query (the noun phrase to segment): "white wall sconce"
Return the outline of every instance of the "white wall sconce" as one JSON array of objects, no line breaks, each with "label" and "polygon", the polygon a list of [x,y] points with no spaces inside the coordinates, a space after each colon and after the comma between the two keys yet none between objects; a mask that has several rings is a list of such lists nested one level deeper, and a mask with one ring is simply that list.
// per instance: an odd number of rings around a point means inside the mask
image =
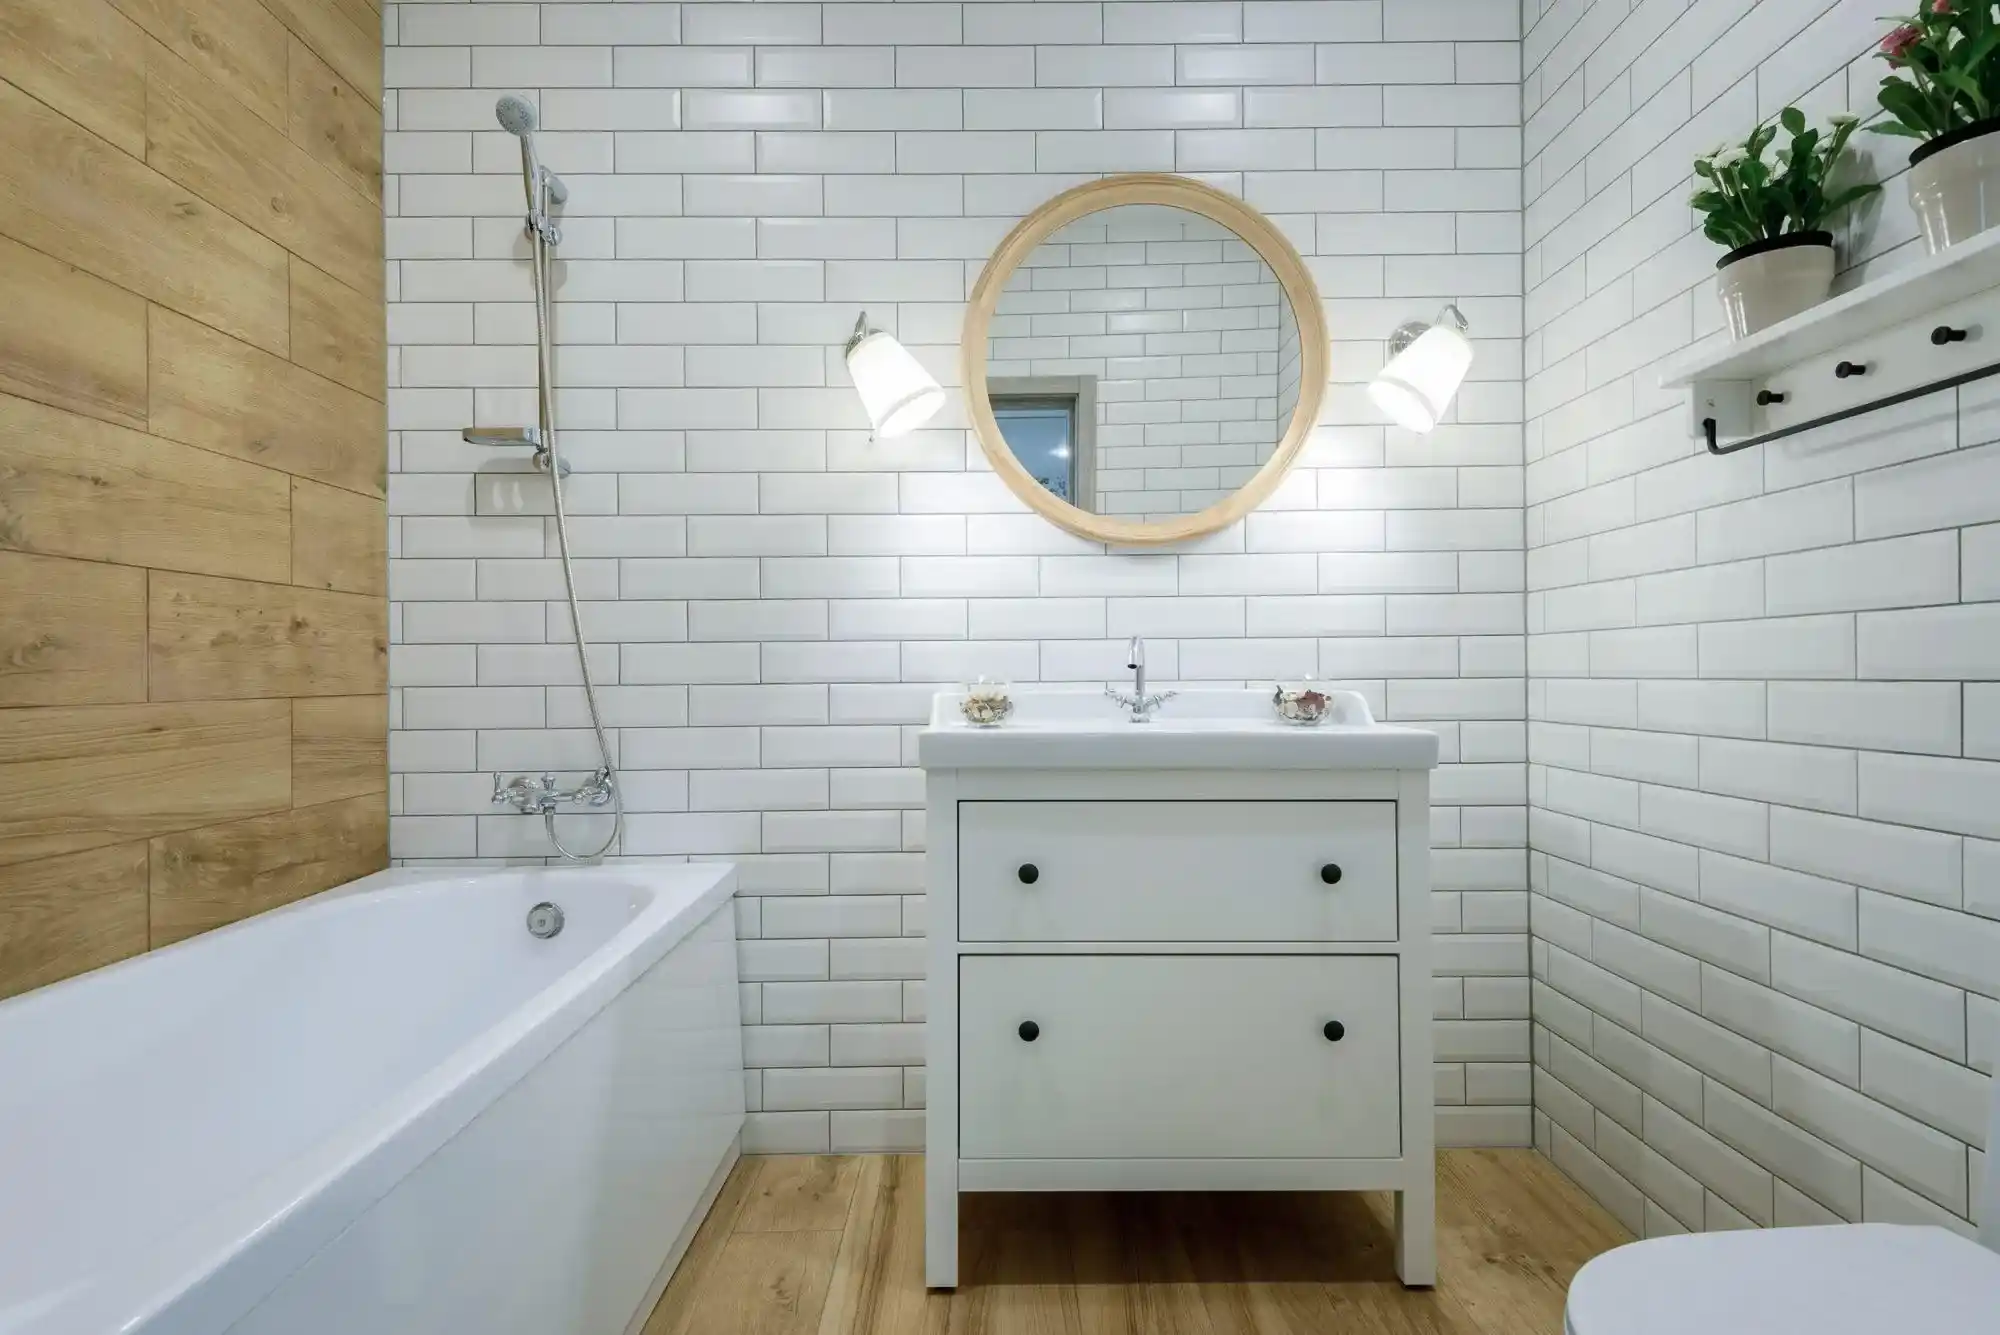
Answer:
[{"label": "white wall sconce", "polygon": [[939,384],[894,336],[868,327],[863,310],[845,347],[845,359],[854,385],[877,437],[891,438],[907,434],[933,417],[944,404],[945,394]]},{"label": "white wall sconce", "polygon": [[1389,338],[1390,360],[1368,385],[1371,400],[1397,424],[1417,433],[1428,433],[1438,424],[1463,382],[1473,358],[1473,348],[1467,336],[1469,325],[1456,306],[1447,304],[1433,323],[1414,321],[1399,326]]}]

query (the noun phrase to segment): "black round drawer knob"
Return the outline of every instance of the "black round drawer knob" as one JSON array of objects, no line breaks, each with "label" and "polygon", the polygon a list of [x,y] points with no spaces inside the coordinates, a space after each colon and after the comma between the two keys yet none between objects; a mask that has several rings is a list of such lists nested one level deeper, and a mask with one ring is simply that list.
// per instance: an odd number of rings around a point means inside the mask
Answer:
[{"label": "black round drawer knob", "polygon": [[1844,360],[1837,364],[1834,372],[1837,378],[1844,380],[1850,378],[1865,375],[1867,371],[1867,365]]},{"label": "black round drawer knob", "polygon": [[1947,325],[1940,325],[1931,331],[1930,340],[1935,346],[1944,346],[1951,343],[1965,341],[1968,336],[1968,330]]},{"label": "black round drawer knob", "polygon": [[1337,1020],[1330,1020],[1323,1026],[1323,1034],[1327,1041],[1338,1042],[1344,1038],[1346,1030],[1344,1024]]},{"label": "black round drawer knob", "polygon": [[1333,863],[1323,864],[1320,870],[1320,878],[1326,885],[1334,885],[1341,881],[1343,873],[1339,865]]},{"label": "black round drawer knob", "polygon": [[1018,1035],[1024,1042],[1033,1042],[1037,1040],[1041,1031],[1037,1022],[1030,1020],[1021,1023],[1018,1028]]},{"label": "black round drawer knob", "polygon": [[1019,881],[1024,884],[1031,885],[1035,884],[1039,879],[1040,874],[1038,868],[1032,863],[1021,865],[1018,869],[1017,874]]}]

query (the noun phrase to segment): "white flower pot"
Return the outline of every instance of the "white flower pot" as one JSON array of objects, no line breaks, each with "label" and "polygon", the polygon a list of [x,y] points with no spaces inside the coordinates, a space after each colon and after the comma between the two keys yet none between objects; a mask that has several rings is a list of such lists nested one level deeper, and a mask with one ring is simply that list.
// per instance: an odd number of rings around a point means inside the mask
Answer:
[{"label": "white flower pot", "polygon": [[1717,291],[1732,337],[1738,339],[1804,311],[1827,298],[1834,276],[1834,247],[1830,232],[1795,233],[1757,242],[1729,252],[1718,263]]},{"label": "white flower pot", "polygon": [[1911,154],[1907,188],[1912,208],[1917,217],[1928,252],[1934,255],[2000,223],[2000,132],[2000,122],[1989,121],[1962,128],[1922,145]]}]

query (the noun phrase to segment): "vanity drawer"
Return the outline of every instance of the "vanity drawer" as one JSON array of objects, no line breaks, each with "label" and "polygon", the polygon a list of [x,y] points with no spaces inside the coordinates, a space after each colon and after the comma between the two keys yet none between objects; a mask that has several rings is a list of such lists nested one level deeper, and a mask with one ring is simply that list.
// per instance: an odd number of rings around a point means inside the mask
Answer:
[{"label": "vanity drawer", "polygon": [[1397,936],[1396,806],[1393,802],[1275,801],[966,801],[958,806],[959,933],[964,941],[1394,941]]},{"label": "vanity drawer", "polygon": [[1387,956],[967,956],[960,961],[960,1153],[964,1158],[1395,1158],[1401,1151],[1398,1042],[1398,960]]}]

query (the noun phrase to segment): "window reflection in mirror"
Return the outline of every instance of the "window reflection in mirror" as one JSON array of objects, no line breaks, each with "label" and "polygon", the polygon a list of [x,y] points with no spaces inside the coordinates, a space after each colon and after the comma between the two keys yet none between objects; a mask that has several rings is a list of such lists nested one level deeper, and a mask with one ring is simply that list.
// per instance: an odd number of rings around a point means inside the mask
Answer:
[{"label": "window reflection in mirror", "polygon": [[1059,401],[993,396],[993,413],[1013,453],[1039,484],[1061,499],[1070,500],[1076,494],[1074,434],[1075,401],[1071,399]]},{"label": "window reflection in mirror", "polygon": [[1261,470],[1288,432],[1301,393],[1302,347],[1298,323],[1276,274],[1251,244],[1223,224],[1194,211],[1166,205],[1124,204],[1086,215],[1052,233],[1019,262],[999,297],[988,331],[986,365],[988,397],[1008,449],[1044,490],[1088,512],[1138,520],[1175,518],[1221,503]]},{"label": "window reflection in mirror", "polygon": [[1097,411],[1096,378],[1080,376],[1046,376],[1038,377],[999,377],[989,380],[989,396],[994,415],[1011,452],[1043,488],[1065,501],[1094,494]]}]

